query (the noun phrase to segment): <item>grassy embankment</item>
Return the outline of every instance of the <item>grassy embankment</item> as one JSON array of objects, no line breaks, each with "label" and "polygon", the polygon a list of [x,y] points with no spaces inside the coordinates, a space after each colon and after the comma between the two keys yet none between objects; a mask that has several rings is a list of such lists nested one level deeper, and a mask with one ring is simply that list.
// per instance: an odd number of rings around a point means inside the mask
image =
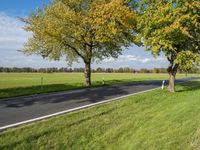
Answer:
[{"label": "grassy embankment", "polygon": [[[52,92],[68,90],[83,88],[84,88],[83,83],[84,80],[83,73],[54,73],[50,74],[30,73],[1,73],[0,76],[0,98],[4,98],[17,96],[34,94]],[[168,78],[168,74],[140,74],[120,73],[94,73],[96,74],[92,74],[92,78],[93,86],[98,86],[102,85],[102,81],[103,77],[106,85],[110,85],[131,82],[149,80],[159,80],[157,79],[165,80]],[[177,76],[179,77],[177,78],[182,78],[186,75],[182,74]],[[41,77],[43,77],[43,86],[41,89]],[[188,75],[191,76],[195,76],[193,75]]]},{"label": "grassy embankment", "polygon": [[188,149],[200,149],[200,81],[196,81],[177,86],[177,92],[173,94],[166,91],[168,90],[161,91],[160,89],[150,92],[126,98],[122,100],[112,102],[83,110],[60,116],[14,129],[10,129],[0,134],[0,149],[69,149],[79,150],[80,149],[115,149],[113,150],[130,149],[134,150],[143,149],[153,150],[158,149],[166,150],[173,149],[171,150],[179,149],[183,150]]}]

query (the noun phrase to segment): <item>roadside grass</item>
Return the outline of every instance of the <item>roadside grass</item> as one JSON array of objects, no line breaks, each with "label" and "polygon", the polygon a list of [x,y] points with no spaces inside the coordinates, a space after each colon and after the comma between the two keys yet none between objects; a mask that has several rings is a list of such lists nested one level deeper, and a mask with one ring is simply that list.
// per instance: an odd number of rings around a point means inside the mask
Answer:
[{"label": "roadside grass", "polygon": [[[35,94],[61,91],[72,90],[77,89],[84,88],[86,87],[82,84],[84,80],[83,73],[48,73],[50,74],[44,73],[1,73],[0,76],[0,99],[3,98],[13,97],[18,96]],[[93,75],[92,73],[92,78],[93,86],[102,86],[102,81],[104,77],[105,83],[106,85],[110,85],[117,84],[132,82],[148,80],[165,80],[169,77],[168,76],[167,74],[142,74],[122,73],[94,73]],[[176,76],[178,77],[176,78],[184,78],[185,76],[184,74],[180,74]],[[43,85],[41,88],[41,77],[43,77]],[[197,76],[195,75],[189,75],[188,77]]]},{"label": "roadside grass", "polygon": [[22,150],[29,149],[70,149],[74,150],[91,149],[99,149],[130,150],[128,149],[134,150],[142,149],[155,150],[159,149],[164,150],[172,150],[179,149],[183,150],[196,149],[200,149],[200,81],[195,81],[179,85],[178,84],[176,93],[170,93],[166,90],[161,91],[160,89],[115,101],[64,115],[41,121],[13,129],[9,129],[1,133],[0,134],[0,149],[18,149]]}]

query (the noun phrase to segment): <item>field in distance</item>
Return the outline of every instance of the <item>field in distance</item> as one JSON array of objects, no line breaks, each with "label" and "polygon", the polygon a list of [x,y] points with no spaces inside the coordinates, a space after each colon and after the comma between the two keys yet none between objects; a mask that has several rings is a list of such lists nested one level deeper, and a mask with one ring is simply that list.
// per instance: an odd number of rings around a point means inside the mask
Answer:
[{"label": "field in distance", "polygon": [[[34,94],[52,92],[68,90],[83,88],[84,88],[84,77],[83,73],[1,73],[0,76],[0,98],[4,98],[17,96]],[[110,85],[124,83],[139,81],[152,80],[167,80],[168,76],[168,74],[144,74],[122,73],[93,73],[92,76],[92,82],[93,86],[101,86],[102,84],[102,80],[104,79],[106,85]],[[185,74],[179,74],[178,73],[177,78],[186,78]],[[43,85],[41,88],[41,78],[43,78]],[[198,75],[191,75],[191,74],[187,76],[189,77],[193,77]]]}]

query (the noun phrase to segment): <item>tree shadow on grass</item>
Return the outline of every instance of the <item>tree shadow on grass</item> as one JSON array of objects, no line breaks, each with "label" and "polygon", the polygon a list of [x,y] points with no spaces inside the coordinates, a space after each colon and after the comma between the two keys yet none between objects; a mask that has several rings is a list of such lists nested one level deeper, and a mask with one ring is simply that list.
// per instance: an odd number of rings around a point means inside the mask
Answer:
[{"label": "tree shadow on grass", "polygon": [[73,84],[75,85],[67,84],[50,84],[52,85],[47,85],[39,86],[41,85],[36,86],[24,87],[10,88],[4,89],[0,89],[0,99],[5,98],[20,96],[30,95],[35,94],[48,93],[52,92],[65,91],[76,89],[83,88],[85,87],[80,84]]},{"label": "tree shadow on grass", "polygon": [[181,89],[176,90],[176,92],[181,92],[192,91],[199,90],[200,88],[200,81],[191,81],[191,82],[180,84]]}]

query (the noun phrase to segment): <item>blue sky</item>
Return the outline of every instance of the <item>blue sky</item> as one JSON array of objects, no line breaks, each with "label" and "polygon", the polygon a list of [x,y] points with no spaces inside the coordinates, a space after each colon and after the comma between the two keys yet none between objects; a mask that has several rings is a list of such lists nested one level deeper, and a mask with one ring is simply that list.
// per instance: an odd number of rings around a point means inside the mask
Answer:
[{"label": "blue sky", "polygon": [[5,12],[10,15],[15,16],[21,16],[28,15],[32,12],[38,7],[41,7],[43,3],[46,4],[47,4],[51,1],[49,0],[1,0],[0,11]]},{"label": "blue sky", "polygon": [[[1,0],[0,11],[0,58],[1,56],[0,62],[0,66],[7,67],[32,67],[36,68],[45,67],[67,67],[67,64],[63,58],[61,61],[50,61],[42,59],[40,56],[33,55],[28,57],[21,53],[17,51],[23,48],[23,45],[32,34],[26,32],[22,29],[23,23],[17,17],[24,17],[30,15],[36,8],[41,7],[43,3],[47,4],[50,3],[50,0]],[[99,63],[94,63],[91,68],[103,67],[107,68],[110,67],[117,68],[121,67],[144,68],[167,67],[167,63],[166,59],[162,56],[155,58],[152,56],[150,52],[146,52],[143,47],[138,47],[134,45],[129,48],[123,52],[123,55],[119,56],[117,60],[110,58],[103,61]],[[78,63],[74,63],[72,67],[84,67],[83,63],[81,61]]]}]

